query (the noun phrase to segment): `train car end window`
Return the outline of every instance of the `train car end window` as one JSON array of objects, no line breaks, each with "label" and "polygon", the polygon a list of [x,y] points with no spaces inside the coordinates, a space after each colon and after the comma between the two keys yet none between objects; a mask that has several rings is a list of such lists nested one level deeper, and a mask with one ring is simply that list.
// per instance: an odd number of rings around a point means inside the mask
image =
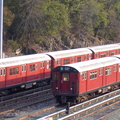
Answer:
[{"label": "train car end window", "polygon": [[63,81],[69,81],[69,74],[67,73],[63,73],[62,78]]}]

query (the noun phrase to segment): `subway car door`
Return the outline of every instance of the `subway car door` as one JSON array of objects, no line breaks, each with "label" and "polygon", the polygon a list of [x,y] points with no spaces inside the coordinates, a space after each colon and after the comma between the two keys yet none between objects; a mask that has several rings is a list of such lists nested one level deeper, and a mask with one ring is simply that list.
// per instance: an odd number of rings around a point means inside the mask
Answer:
[{"label": "subway car door", "polygon": [[69,91],[69,78],[70,80],[69,76],[70,77],[69,73],[61,73],[61,75],[60,80],[61,78],[60,83],[61,88],[60,86],[61,89],[59,90],[64,93],[68,93]]}]

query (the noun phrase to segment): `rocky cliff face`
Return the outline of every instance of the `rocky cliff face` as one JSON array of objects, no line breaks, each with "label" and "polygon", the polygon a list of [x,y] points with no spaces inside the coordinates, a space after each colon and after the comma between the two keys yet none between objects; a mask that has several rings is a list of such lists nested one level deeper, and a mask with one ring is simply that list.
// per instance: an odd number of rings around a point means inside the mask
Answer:
[{"label": "rocky cliff face", "polygon": [[4,51],[6,55],[10,57],[13,56],[23,55],[26,54],[26,50],[27,52],[27,54],[43,53],[45,52],[56,51],[69,49],[80,48],[91,46],[96,46],[106,44],[110,44],[114,43],[114,42],[110,40],[106,40],[102,38],[98,37],[94,37],[88,34],[85,35],[81,34],[77,35],[73,34],[69,34],[67,37],[63,37],[59,36],[51,38],[46,38],[40,45],[33,43],[35,44],[31,43],[30,42],[29,48],[23,48],[19,54],[16,54],[17,49],[15,52],[12,52],[12,48],[9,48],[5,49],[4,47]]}]

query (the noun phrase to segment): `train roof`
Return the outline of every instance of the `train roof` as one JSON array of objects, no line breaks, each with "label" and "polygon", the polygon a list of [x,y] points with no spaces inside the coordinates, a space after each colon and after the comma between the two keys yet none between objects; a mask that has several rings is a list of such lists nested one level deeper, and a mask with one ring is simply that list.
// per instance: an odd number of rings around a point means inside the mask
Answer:
[{"label": "train roof", "polygon": [[48,56],[44,54],[34,54],[30,55],[26,55],[22,56],[12,57],[8,58],[0,59],[0,67],[5,67],[18,65],[30,63],[42,61],[49,60],[50,60],[52,59]]},{"label": "train roof", "polygon": [[89,70],[93,70],[99,68],[100,68],[111,65],[120,63],[120,60],[118,58],[112,57],[104,57],[106,58],[102,58],[86,61],[77,63],[64,65],[63,66],[71,67],[75,69],[80,72],[88,71]]},{"label": "train roof", "polygon": [[59,51],[50,52],[46,53],[46,54],[54,58],[55,59],[57,59],[65,57],[77,56],[78,55],[89,54],[93,52],[87,48],[78,48],[76,49],[65,50]]},{"label": "train roof", "polygon": [[120,54],[118,55],[114,55],[111,57],[116,57],[120,59]]},{"label": "train roof", "polygon": [[88,48],[95,52],[99,52],[104,51],[116,49],[120,49],[120,44],[118,43],[119,44],[115,43],[117,44],[113,44],[103,45],[99,46],[89,47]]}]

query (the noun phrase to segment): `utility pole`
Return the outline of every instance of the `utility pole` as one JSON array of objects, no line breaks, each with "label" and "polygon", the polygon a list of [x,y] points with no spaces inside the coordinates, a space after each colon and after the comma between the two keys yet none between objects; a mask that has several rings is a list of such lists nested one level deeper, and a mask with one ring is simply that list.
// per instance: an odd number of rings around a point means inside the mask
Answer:
[{"label": "utility pole", "polygon": [[0,59],[4,58],[3,57],[3,0],[0,0]]}]

